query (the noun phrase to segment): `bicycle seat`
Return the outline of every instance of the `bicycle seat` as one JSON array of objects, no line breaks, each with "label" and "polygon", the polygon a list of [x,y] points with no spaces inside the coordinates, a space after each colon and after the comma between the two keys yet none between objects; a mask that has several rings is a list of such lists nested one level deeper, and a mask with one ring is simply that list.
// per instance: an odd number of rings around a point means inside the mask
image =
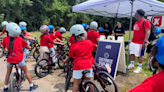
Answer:
[{"label": "bicycle seat", "polygon": [[45,52],[45,54],[49,54],[50,55],[52,51],[48,52]]},{"label": "bicycle seat", "polygon": [[90,73],[90,71],[88,70],[86,70],[81,73],[84,75],[87,73]]}]

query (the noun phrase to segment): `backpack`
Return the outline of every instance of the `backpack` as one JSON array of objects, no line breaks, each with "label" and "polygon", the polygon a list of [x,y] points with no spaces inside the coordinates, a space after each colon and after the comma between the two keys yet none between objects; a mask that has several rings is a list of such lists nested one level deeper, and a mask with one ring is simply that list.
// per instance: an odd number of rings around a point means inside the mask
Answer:
[{"label": "backpack", "polygon": [[[155,34],[155,28],[156,28],[152,22],[150,21],[149,21],[151,24],[151,29],[150,36],[148,40],[149,42],[154,40]],[[143,23],[142,24],[144,29],[145,29],[144,26],[144,24],[147,19],[144,19]]]}]

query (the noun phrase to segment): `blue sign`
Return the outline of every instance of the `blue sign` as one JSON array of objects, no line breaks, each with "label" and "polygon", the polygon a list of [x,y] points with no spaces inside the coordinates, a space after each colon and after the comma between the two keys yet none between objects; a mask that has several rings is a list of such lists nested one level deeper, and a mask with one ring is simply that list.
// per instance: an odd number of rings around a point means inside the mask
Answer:
[{"label": "blue sign", "polygon": [[96,63],[103,64],[101,65],[106,64],[107,64],[111,67],[111,71],[110,75],[114,78],[115,74],[115,72],[117,72],[116,68],[118,56],[120,47],[120,43],[106,42],[104,42],[100,41],[98,45],[98,47],[95,60],[96,60]]}]

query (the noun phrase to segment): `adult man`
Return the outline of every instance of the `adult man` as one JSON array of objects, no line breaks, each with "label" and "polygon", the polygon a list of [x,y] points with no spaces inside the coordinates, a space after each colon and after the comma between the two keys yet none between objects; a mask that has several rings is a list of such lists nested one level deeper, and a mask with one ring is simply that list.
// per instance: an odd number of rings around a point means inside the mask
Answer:
[{"label": "adult man", "polygon": [[143,57],[141,56],[145,56],[144,55],[146,44],[149,38],[150,34],[151,30],[150,32],[151,26],[150,21],[146,20],[144,24],[144,28],[143,25],[143,21],[145,20],[144,16],[145,12],[143,10],[139,9],[135,14],[135,19],[137,20],[133,27],[134,32],[133,37],[133,39],[131,43],[130,44],[130,51],[131,57],[130,55],[131,60],[131,64],[128,67],[128,69],[134,69],[135,56],[136,57],[138,57],[139,65],[135,71],[133,72],[138,73],[142,72],[142,67]]}]

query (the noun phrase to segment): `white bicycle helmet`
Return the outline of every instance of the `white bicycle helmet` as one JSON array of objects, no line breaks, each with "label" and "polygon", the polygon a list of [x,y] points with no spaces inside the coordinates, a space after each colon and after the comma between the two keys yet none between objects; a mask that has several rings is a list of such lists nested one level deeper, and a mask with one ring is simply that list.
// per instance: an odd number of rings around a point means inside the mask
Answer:
[{"label": "white bicycle helmet", "polygon": [[15,37],[21,34],[21,30],[19,26],[18,25],[18,24],[11,22],[7,24],[6,27],[6,31],[8,31],[8,35],[11,37]]},{"label": "white bicycle helmet", "polygon": [[90,27],[91,31],[92,29],[96,30],[98,27],[98,23],[95,21],[94,21],[90,23]]},{"label": "white bicycle helmet", "polygon": [[27,25],[27,23],[22,21],[23,22],[19,22],[19,26],[22,27],[28,26]]},{"label": "white bicycle helmet", "polygon": [[7,21],[3,21],[1,24],[3,26],[5,26],[9,23]]},{"label": "white bicycle helmet", "polygon": [[62,27],[58,30],[62,33],[65,33],[66,31],[67,30],[63,27]]},{"label": "white bicycle helmet", "polygon": [[81,34],[84,34],[85,32],[84,27],[80,24],[75,24],[77,25],[73,25],[70,29],[70,34],[73,35],[73,33],[76,37],[77,36]]}]

